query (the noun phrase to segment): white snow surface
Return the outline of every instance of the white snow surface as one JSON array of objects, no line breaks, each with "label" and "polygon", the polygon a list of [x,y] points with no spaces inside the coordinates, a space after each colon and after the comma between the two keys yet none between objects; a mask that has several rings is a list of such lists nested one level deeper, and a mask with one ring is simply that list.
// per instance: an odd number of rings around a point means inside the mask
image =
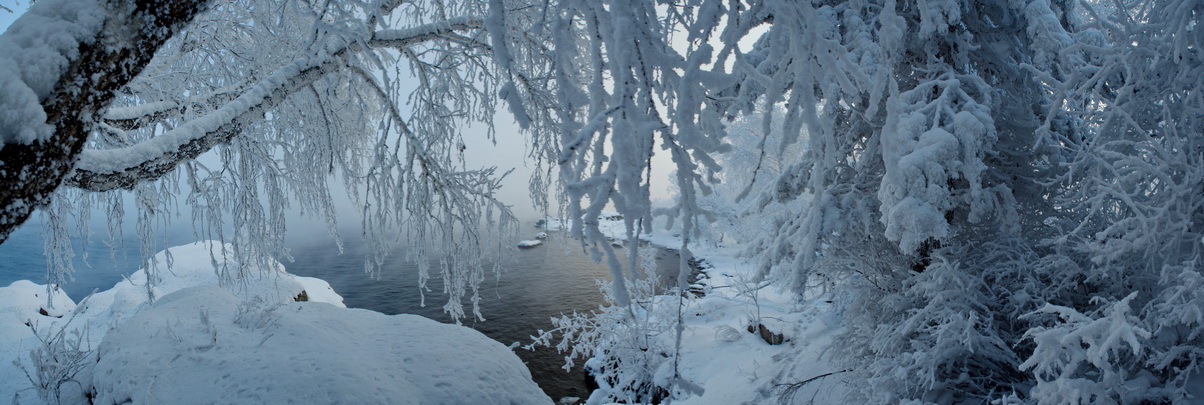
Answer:
[{"label": "white snow surface", "polygon": [[109,333],[99,349],[100,360],[93,374],[98,390],[97,403],[200,403],[381,403],[414,404],[463,403],[534,404],[551,402],[532,380],[524,364],[504,346],[467,327],[443,324],[415,315],[386,315],[371,311],[300,302],[275,307],[243,309],[238,298],[214,285],[186,289],[164,298]]},{"label": "white snow surface", "polygon": [[[794,294],[771,285],[758,291],[754,302],[750,293],[755,265],[737,256],[740,246],[692,246],[696,258],[713,267],[702,270],[709,277],[702,282],[706,296],[687,301],[684,313],[686,321],[682,338],[681,377],[706,389],[702,395],[679,397],[674,404],[712,404],[779,403],[775,384],[801,381],[839,370],[825,354],[842,322],[833,304],[819,298],[796,304]],[[850,387],[840,373],[806,384],[793,397],[798,403],[837,404],[845,403]],[[785,342],[779,345],[770,345],[758,335],[748,332],[747,328],[757,316],[758,306],[761,323],[773,331],[784,335]],[[668,234],[655,233],[646,239],[655,244],[671,248],[680,247],[680,239]],[[658,299],[675,300],[673,296],[659,296]],[[662,339],[672,339],[672,333],[667,333]]]},{"label": "white snow surface", "polygon": [[46,123],[46,115],[40,103],[41,99],[47,97],[72,60],[79,56],[79,43],[95,36],[102,27],[106,12],[96,0],[43,0],[35,4],[0,36],[0,149],[5,144],[27,144],[37,140],[48,139],[54,129]]},{"label": "white snow surface", "polygon": [[542,245],[543,241],[536,239],[531,240],[523,240],[517,243],[517,247],[524,248],[531,248],[536,247]]},{"label": "white snow surface", "polygon": [[[80,389],[94,389],[97,393],[94,403],[450,403],[550,403],[519,359],[504,346],[471,329],[442,324],[412,315],[389,315],[343,307],[342,298],[321,279],[292,276],[278,262],[272,272],[252,269],[235,282],[219,286],[216,269],[238,269],[223,253],[233,246],[214,242],[199,242],[170,249],[173,265],[167,270],[165,252],[154,257],[161,262],[155,303],[149,303],[143,269],[113,287],[77,304],[60,291],[54,293],[54,305],[45,316],[38,311],[46,306],[46,286],[22,280],[0,289],[0,368],[0,401],[16,400],[23,404],[43,404],[22,367],[33,371],[30,351],[41,345],[28,323],[42,334],[67,329],[67,336],[81,336],[79,350],[90,350],[88,366],[65,385],[64,403],[89,403]],[[310,302],[292,301],[303,288]]]},{"label": "white snow surface", "polygon": [[[792,397],[797,403],[842,404],[854,389],[826,353],[841,326],[841,318],[834,304],[823,298],[814,298],[798,303],[794,293],[773,285],[758,290],[754,281],[755,264],[739,256],[744,247],[703,240],[689,246],[696,259],[703,260],[708,268],[701,270],[707,276],[700,281],[705,296],[686,301],[680,370],[681,377],[704,388],[703,395],[677,397],[673,404],[724,404],[779,403],[777,384],[796,382],[831,373],[803,386]],[[681,249],[680,235],[656,225],[652,234],[641,234],[639,239],[664,248]],[[617,213],[603,212],[599,219],[599,228],[606,237],[617,240],[625,237],[624,223]],[[747,327],[758,318],[760,322],[773,331],[784,335],[784,344],[769,345],[759,335],[748,332]],[[598,381],[603,388],[595,392],[585,403],[595,405],[604,403],[606,381]],[[548,230],[568,229],[567,221],[547,217],[544,222]],[[669,332],[656,337],[665,340],[665,347],[672,347],[673,334]],[[660,295],[657,300],[677,301],[675,296]],[[653,319],[650,323],[671,323],[673,319]]]}]

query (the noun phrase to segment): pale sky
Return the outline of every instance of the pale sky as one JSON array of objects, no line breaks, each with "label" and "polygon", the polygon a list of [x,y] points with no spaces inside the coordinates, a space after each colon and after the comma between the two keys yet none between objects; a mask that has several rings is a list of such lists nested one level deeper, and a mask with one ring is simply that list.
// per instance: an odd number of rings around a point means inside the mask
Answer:
[{"label": "pale sky", "polygon": [[0,31],[6,30],[9,25],[22,13],[28,8],[28,0],[19,2],[19,3],[13,0],[0,0],[0,6],[11,10],[14,12],[10,12],[0,8]]}]

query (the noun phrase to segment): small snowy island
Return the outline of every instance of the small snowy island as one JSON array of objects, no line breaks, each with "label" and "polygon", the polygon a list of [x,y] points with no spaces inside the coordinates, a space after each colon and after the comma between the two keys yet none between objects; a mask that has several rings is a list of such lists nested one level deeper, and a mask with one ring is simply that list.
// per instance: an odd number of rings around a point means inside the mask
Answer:
[{"label": "small snowy island", "polygon": [[533,248],[542,245],[544,241],[536,239],[531,240],[523,240],[517,243],[517,247],[522,248]]},{"label": "small snowy island", "polygon": [[[169,249],[174,263],[170,269],[162,263],[156,275],[161,280],[148,290],[145,269],[77,304],[59,290],[53,290],[53,305],[48,305],[46,286],[20,280],[0,290],[0,383],[0,392],[15,403],[105,403],[163,404],[193,401],[200,403],[452,403],[529,404],[552,403],[531,378],[529,370],[509,348],[468,327],[443,324],[415,315],[388,315],[361,309],[348,309],[325,281],[291,275],[278,262],[270,269],[243,269],[231,259],[232,246],[215,242],[199,242]],[[238,275],[219,283],[219,270]],[[159,253],[154,260],[166,263],[166,253]]]}]

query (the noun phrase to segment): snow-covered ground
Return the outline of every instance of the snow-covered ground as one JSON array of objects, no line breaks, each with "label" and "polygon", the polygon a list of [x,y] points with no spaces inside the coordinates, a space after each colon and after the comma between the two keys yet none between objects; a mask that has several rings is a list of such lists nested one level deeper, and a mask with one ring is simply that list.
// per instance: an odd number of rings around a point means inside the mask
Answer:
[{"label": "snow-covered ground", "polygon": [[[221,243],[200,242],[170,249],[174,265],[159,272],[162,279],[153,293],[159,299],[149,303],[144,270],[76,305],[66,294],[55,292],[53,308],[46,309],[45,286],[22,280],[0,290],[0,393],[19,404],[43,404],[33,381],[61,390],[66,403],[89,403],[82,391],[95,391],[94,403],[448,403],[550,403],[519,359],[506,347],[469,328],[442,324],[414,315],[389,315],[344,307],[341,297],[322,280],[293,276],[280,265],[269,271],[251,271],[234,282],[220,285],[214,268],[238,269],[224,256]],[[309,302],[295,302],[303,290]],[[162,252],[155,259],[167,261]]]},{"label": "snow-covered ground", "polygon": [[[725,246],[704,242],[691,248],[694,258],[702,260],[705,276],[699,282],[706,295],[686,301],[680,370],[681,377],[702,387],[704,394],[675,399],[676,404],[717,404],[776,403],[790,384],[814,379],[796,388],[791,395],[800,403],[833,404],[845,403],[845,394],[856,387],[847,386],[840,369],[829,361],[826,351],[840,327],[840,318],[833,304],[822,299],[798,303],[793,294],[771,285],[758,288],[752,280],[754,265],[738,255],[740,246]],[[623,240],[625,233],[622,217],[615,213],[605,213],[600,219],[600,230],[612,240]],[[669,249],[680,249],[681,237],[657,228],[651,235],[641,235],[641,240]],[[750,332],[747,327],[758,323],[765,325],[770,332],[782,334],[783,342],[772,346],[757,333]],[[568,221],[548,217],[542,224],[549,231],[567,229]],[[603,392],[595,391],[588,404],[602,403]],[[671,347],[672,332],[658,337],[670,341],[664,346]],[[674,296],[658,296],[664,300],[676,300]]]},{"label": "snow-covered ground", "polygon": [[[45,286],[22,280],[0,290],[0,391],[23,404],[43,404],[29,377],[61,388],[67,397],[86,404],[81,390],[96,391],[95,403],[186,403],[335,402],[358,403],[550,403],[511,350],[468,328],[446,325],[411,315],[389,316],[369,311],[343,308],[342,298],[322,280],[293,276],[281,266],[267,272],[254,271],[235,282],[220,288],[214,266],[237,266],[226,261],[219,243],[196,243],[171,249],[172,270],[161,270],[154,303],[148,303],[144,270],[77,305],[62,292],[55,293],[54,308],[46,309]],[[798,303],[791,294],[771,286],[759,288],[751,283],[753,266],[737,256],[737,247],[710,244],[692,248],[696,259],[704,260],[703,296],[686,301],[680,376],[705,388],[704,394],[678,398],[677,404],[730,404],[775,401],[785,385],[836,372],[803,385],[793,396],[803,402],[840,403],[849,388],[824,354],[841,322],[831,303],[821,300]],[[747,328],[758,323],[783,336],[783,343],[773,346]],[[655,233],[642,239],[667,248],[680,248],[680,239],[670,233]],[[603,231],[617,239],[624,233],[621,220],[603,220]],[[34,329],[55,349],[56,358],[49,358]],[[563,221],[547,221],[547,230],[559,230]],[[304,289],[309,302],[293,302]],[[601,390],[588,402],[600,403]],[[659,338],[673,339],[670,332]]]},{"label": "snow-covered ground", "polygon": [[[674,402],[684,404],[736,404],[750,402],[775,402],[784,385],[839,371],[823,354],[841,324],[832,304],[822,300],[795,303],[793,295],[772,286],[757,290],[751,282],[752,265],[736,257],[735,248],[723,247],[710,249],[695,249],[695,257],[712,267],[702,270],[709,277],[702,280],[705,296],[687,301],[686,324],[682,339],[681,376],[706,388],[705,394]],[[803,402],[842,404],[847,389],[839,374],[803,385],[794,395]],[[771,345],[758,333],[749,332],[748,327],[763,324],[769,331],[782,334],[782,344]]]}]

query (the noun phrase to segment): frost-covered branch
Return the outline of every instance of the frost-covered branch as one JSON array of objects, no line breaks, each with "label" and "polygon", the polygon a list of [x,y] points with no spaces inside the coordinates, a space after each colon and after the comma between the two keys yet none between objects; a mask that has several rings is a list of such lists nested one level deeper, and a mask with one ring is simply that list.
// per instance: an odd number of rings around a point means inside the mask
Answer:
[{"label": "frost-covered branch", "polygon": [[67,185],[91,191],[106,191],[118,188],[129,188],[138,182],[153,180],[172,170],[182,162],[191,160],[216,146],[227,142],[293,93],[305,88],[328,72],[336,69],[348,47],[331,46],[338,51],[331,54],[302,58],[280,68],[230,102],[210,113],[179,126],[164,134],[124,148],[96,150],[86,150],[81,153],[73,174],[67,181]]},{"label": "frost-covered branch", "polygon": [[139,129],[151,124],[160,122],[170,117],[181,115],[186,109],[214,109],[233,100],[239,96],[239,89],[235,86],[228,88],[221,89],[209,95],[189,97],[186,101],[178,101],[166,100],[146,103],[137,106],[108,108],[103,115],[104,123],[120,130],[127,131]]},{"label": "frost-covered branch", "polygon": [[[163,134],[130,146],[113,149],[85,150],[80,156],[74,172],[67,180],[67,185],[91,191],[104,191],[131,187],[138,182],[156,179],[172,170],[182,162],[189,161],[236,136],[294,93],[304,89],[323,76],[338,70],[346,63],[344,59],[355,43],[331,38],[332,43],[319,47],[319,54],[301,58],[281,67],[257,83],[242,90],[235,99],[229,91],[221,91],[206,99],[206,105],[212,105],[224,98],[234,98],[209,113],[189,121]],[[480,28],[480,19],[461,17],[404,30],[378,31],[368,43],[372,46],[409,47],[456,31]],[[111,109],[105,119],[122,130],[130,130],[148,122],[156,121],[185,108],[181,103],[161,102],[141,106]]]},{"label": "frost-covered branch", "polygon": [[405,48],[437,38],[446,37],[453,33],[483,28],[483,21],[479,18],[466,16],[451,18],[438,22],[404,29],[384,30],[375,32],[368,42],[369,46],[380,47]]}]

